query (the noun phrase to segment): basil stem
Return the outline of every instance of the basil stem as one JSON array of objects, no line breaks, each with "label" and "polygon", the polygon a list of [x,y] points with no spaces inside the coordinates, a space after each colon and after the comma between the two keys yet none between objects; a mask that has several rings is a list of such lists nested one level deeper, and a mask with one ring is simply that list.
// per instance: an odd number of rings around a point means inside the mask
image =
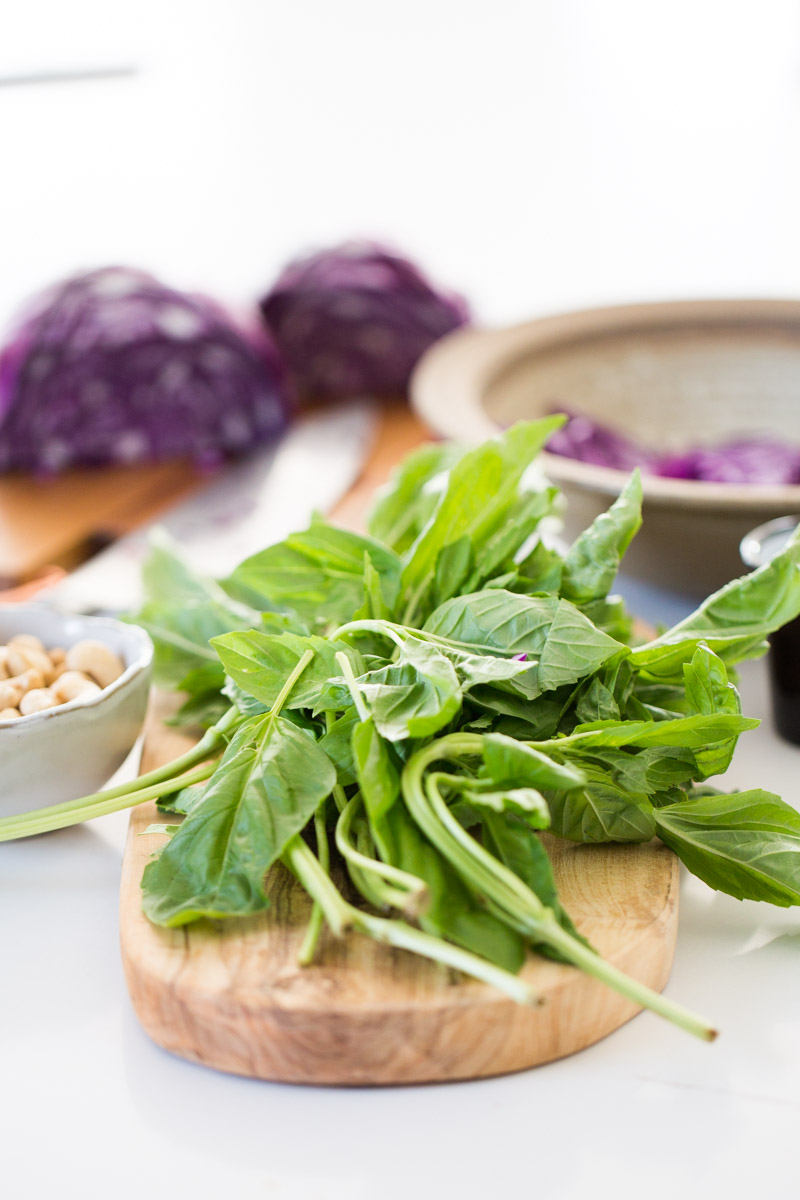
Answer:
[{"label": "basil stem", "polygon": [[360,794],[356,793],[348,802],[338,819],[335,834],[336,846],[351,871],[354,866],[360,878],[365,874],[374,875],[372,894],[381,898],[380,907],[400,909],[412,917],[418,915],[425,903],[427,888],[423,881],[414,875],[359,852],[351,842],[351,831],[354,818],[362,806]]},{"label": "basil stem", "polygon": [[52,831],[138,805],[147,801],[157,799],[166,792],[205,781],[213,774],[217,763],[210,762],[179,778],[172,778],[160,783],[106,797],[101,793],[86,798],[82,808],[79,802],[74,802],[67,813],[55,811],[59,806],[42,809],[15,817],[4,818],[0,824],[0,841],[7,841]]},{"label": "basil stem", "polygon": [[424,781],[424,772],[431,763],[446,756],[450,758],[476,754],[480,736],[454,734],[420,750],[410,759],[403,773],[403,793],[410,812],[425,834],[458,871],[464,880],[483,896],[517,928],[536,942],[549,945],[572,963],[640,1006],[650,1009],[703,1040],[713,1040],[717,1033],[706,1021],[628,976],[606,961],[561,927],[552,909],[546,907],[524,882],[486,851],[450,814],[436,787],[435,780]]},{"label": "basil stem", "polygon": [[232,707],[220,721],[208,731],[196,746],[168,764],[145,774],[128,783],[60,804],[0,819],[0,842],[12,840],[70,826],[92,818],[127,808],[209,777],[211,769],[201,776],[181,779],[182,774],[222,751],[227,737],[243,719],[239,711]]},{"label": "basil stem", "polygon": [[[324,911],[318,901],[314,899],[311,915],[304,939],[298,954],[298,963],[302,966],[306,966],[312,963],[315,956],[324,921]],[[330,858],[324,811],[325,807],[325,801],[314,815],[314,823],[317,845],[317,852],[320,863],[325,872],[329,874]]]},{"label": "basil stem", "polygon": [[308,892],[322,907],[326,920],[335,936],[341,936],[347,928],[352,928],[382,943],[406,949],[472,976],[504,992],[518,1003],[536,1006],[541,1002],[532,988],[516,976],[460,948],[397,920],[390,920],[365,913],[351,905],[342,897],[311,850],[298,835],[286,846],[284,860]]}]

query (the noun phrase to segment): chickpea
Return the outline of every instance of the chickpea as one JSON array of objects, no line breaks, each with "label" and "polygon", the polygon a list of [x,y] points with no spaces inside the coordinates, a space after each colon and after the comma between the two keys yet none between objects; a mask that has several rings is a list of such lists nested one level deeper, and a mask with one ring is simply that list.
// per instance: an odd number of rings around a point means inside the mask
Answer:
[{"label": "chickpea", "polygon": [[32,650],[27,652],[30,662],[30,667],[39,671],[45,677],[53,671],[53,665],[49,657],[46,653],[39,653]]},{"label": "chickpea", "polygon": [[86,685],[80,690],[75,698],[81,701],[89,700],[94,695],[100,694],[103,689],[92,680],[87,680]]},{"label": "chickpea", "polygon": [[40,654],[45,654],[45,648],[43,642],[36,635],[22,633],[15,635],[8,640],[7,647],[18,647],[26,649],[32,649]]},{"label": "chickpea", "polygon": [[18,676],[31,669],[35,669],[44,677],[52,668],[52,664],[47,654],[32,647],[24,646],[8,646],[7,668],[11,676]]},{"label": "chickpea", "polygon": [[28,669],[31,665],[26,652],[22,647],[7,647],[6,667],[10,677],[18,676]]},{"label": "chickpea", "polygon": [[24,692],[24,689],[17,679],[0,681],[0,707],[5,708],[16,708],[18,705]]},{"label": "chickpea", "polygon": [[10,638],[7,645],[0,646],[0,720],[10,720],[61,705],[77,699],[87,700],[99,693],[122,674],[125,668],[123,661],[104,643],[90,639],[83,639],[68,650],[59,646],[47,650],[39,637],[23,633]]},{"label": "chickpea", "polygon": [[19,703],[19,710],[21,715],[27,715],[47,709],[55,706],[57,702],[51,691],[46,688],[34,688],[23,695]]},{"label": "chickpea", "polygon": [[103,688],[109,685],[124,672],[124,663],[104,642],[88,639],[77,643],[67,651],[66,662],[69,669],[82,672],[92,678]]},{"label": "chickpea", "polygon": [[6,681],[8,683],[18,684],[22,689],[23,693],[35,688],[40,688],[44,686],[44,678],[41,672],[35,668],[29,668],[22,673],[13,677]]},{"label": "chickpea", "polygon": [[45,676],[45,681],[47,686],[51,686],[56,680],[68,670],[65,662],[61,662],[61,663],[51,666],[50,670]]},{"label": "chickpea", "polygon": [[59,677],[53,685],[51,691],[57,703],[65,703],[79,696],[87,698],[91,695],[96,694],[101,690],[97,684],[81,672],[72,670],[65,670]]}]

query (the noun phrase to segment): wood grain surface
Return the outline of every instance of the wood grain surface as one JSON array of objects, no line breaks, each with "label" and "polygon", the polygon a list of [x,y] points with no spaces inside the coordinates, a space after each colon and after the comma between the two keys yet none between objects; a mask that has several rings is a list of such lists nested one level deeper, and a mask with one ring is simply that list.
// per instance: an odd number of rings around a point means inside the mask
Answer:
[{"label": "wood grain surface", "polygon": [[[364,1085],[465,1079],[516,1071],[578,1051],[612,1032],[639,1011],[633,1004],[573,969],[533,957],[522,970],[544,1000],[537,1009],[519,1006],[491,988],[403,951],[381,946],[356,933],[339,940],[324,932],[315,964],[299,968],[297,954],[311,910],[308,896],[281,866],[268,875],[269,910],[255,917],[227,922],[201,922],[175,930],[157,929],[141,913],[141,872],[165,835],[143,833],[149,825],[162,819],[150,803],[133,811],[124,861],[121,891],[121,948],[127,984],[137,1016],[155,1042],[182,1057],[235,1074],[296,1083]],[[607,959],[659,991],[665,985],[672,964],[678,917],[677,859],[658,842],[643,846],[580,846],[548,838],[559,891],[577,926]],[[400,453],[423,438],[424,428],[400,409],[387,409],[365,477],[336,513],[347,524],[358,524],[365,496],[385,477],[397,455],[397,439],[404,441]],[[192,740],[162,724],[167,701],[161,697],[151,710],[142,763],[143,772],[180,754]]]},{"label": "wood grain surface", "polygon": [[190,462],[173,462],[138,466],[74,470],[52,479],[42,480],[31,476],[7,475],[0,479],[0,582],[5,586],[24,581],[47,565],[56,564],[70,569],[84,559],[93,542],[117,537],[156,516],[207,483],[209,479]]}]

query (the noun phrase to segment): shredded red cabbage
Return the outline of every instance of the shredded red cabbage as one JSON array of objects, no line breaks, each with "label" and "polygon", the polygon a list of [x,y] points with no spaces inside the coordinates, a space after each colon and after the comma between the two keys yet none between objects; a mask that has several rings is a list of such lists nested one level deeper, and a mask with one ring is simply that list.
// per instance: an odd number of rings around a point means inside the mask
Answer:
[{"label": "shredded red cabbage", "polygon": [[800,446],[794,446],[763,436],[731,441],[717,447],[691,449],[677,454],[659,455],[637,444],[630,439],[584,415],[570,413],[561,405],[552,411],[568,412],[569,419],[566,425],[552,436],[546,447],[550,452],[592,464],[628,471],[639,465],[644,472],[665,477],[736,484],[800,484]]},{"label": "shredded red cabbage", "polygon": [[602,425],[583,415],[571,413],[562,405],[552,410],[566,413],[569,419],[565,425],[554,433],[548,441],[547,448],[549,452],[596,465],[629,471],[638,465],[644,471],[653,472],[657,469],[658,458],[626,437]]},{"label": "shredded red cabbage", "polygon": [[716,448],[701,448],[665,458],[659,463],[658,474],[669,477],[738,484],[762,483],[779,485],[800,483],[800,449],[765,437],[733,441]]},{"label": "shredded red cabbage", "polygon": [[298,396],[330,399],[356,395],[397,395],[405,393],[411,373],[422,353],[438,338],[469,321],[468,305],[460,296],[436,290],[415,265],[386,248],[370,242],[352,242],[290,262],[259,307],[282,353]]},{"label": "shredded red cabbage", "polygon": [[212,300],[172,290],[143,272],[114,266],[68,279],[39,297],[0,356],[0,470],[19,469],[51,474],[71,466],[130,463],[188,456],[205,465],[276,436],[287,424],[289,411],[279,356],[264,330],[241,330]]}]

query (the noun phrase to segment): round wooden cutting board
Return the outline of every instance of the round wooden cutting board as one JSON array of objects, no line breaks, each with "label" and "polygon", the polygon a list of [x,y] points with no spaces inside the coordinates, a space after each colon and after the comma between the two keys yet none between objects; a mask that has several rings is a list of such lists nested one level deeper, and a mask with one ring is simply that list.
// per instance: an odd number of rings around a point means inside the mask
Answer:
[{"label": "round wooden cutting board", "polygon": [[[137,1016],[153,1041],[184,1058],[239,1075],[297,1083],[364,1085],[456,1080],[512,1072],[573,1053],[610,1034],[639,1011],[635,1005],[575,969],[532,957],[522,971],[543,999],[538,1008],[521,1007],[493,989],[402,950],[390,949],[354,933],[338,941],[325,931],[314,966],[299,967],[296,959],[312,906],[305,892],[282,867],[269,872],[270,909],[254,918],[224,922],[201,922],[171,931],[152,926],[141,910],[141,873],[165,835],[143,833],[151,823],[164,821],[151,803],[133,810],[123,866],[121,897],[121,948],[127,983]],[[671,970],[678,920],[677,858],[661,844],[586,847],[547,838],[561,899],[580,930],[606,959],[656,990],[663,989]],[[189,739],[163,725],[164,708],[153,706],[142,761],[143,772],[172,759],[188,747]]]},{"label": "round wooden cutting board", "polygon": [[[152,926],[141,910],[140,875],[165,835],[141,833],[152,823],[164,820],[151,803],[133,811],[124,862],[121,898],[121,944],[128,987],[139,1021],[156,1043],[185,1058],[236,1074],[297,1083],[332,1084],[388,1084],[465,1079],[519,1070],[578,1051],[612,1032],[637,1012],[636,1006],[574,969],[535,958],[522,971],[544,999],[540,1008],[521,1007],[493,989],[409,953],[382,946],[356,933],[338,941],[325,932],[315,965],[298,967],[297,956],[311,909],[307,894],[284,868],[273,869],[268,879],[271,908],[256,917],[226,922],[202,922],[171,931]],[[561,898],[581,931],[608,960],[660,991],[669,976],[677,928],[678,900],[677,859],[661,844],[589,847],[548,839]],[[154,711],[142,768],[150,770],[188,747],[189,740],[164,727]]]}]

